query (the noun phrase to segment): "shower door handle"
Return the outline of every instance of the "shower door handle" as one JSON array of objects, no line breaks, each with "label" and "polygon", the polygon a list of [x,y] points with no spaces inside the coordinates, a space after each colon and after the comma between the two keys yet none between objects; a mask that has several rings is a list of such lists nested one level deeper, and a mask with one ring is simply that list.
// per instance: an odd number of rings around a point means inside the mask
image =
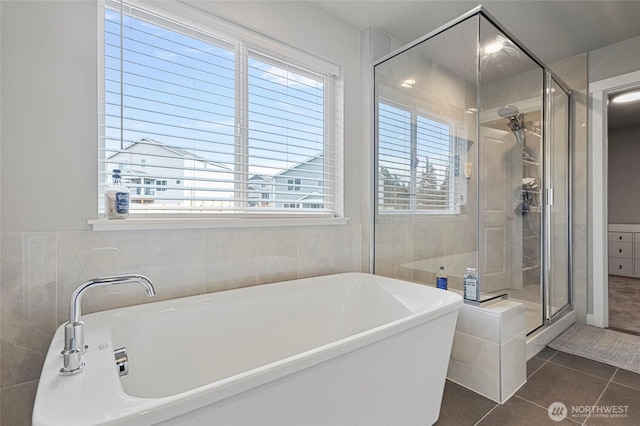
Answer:
[{"label": "shower door handle", "polygon": [[553,188],[548,188],[547,191],[547,205],[549,206],[553,206],[554,204],[554,195]]}]

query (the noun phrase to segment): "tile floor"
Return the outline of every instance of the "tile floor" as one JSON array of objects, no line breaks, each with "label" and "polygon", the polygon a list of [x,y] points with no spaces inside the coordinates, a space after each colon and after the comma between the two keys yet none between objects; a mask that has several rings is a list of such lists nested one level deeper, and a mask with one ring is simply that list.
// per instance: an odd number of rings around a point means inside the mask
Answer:
[{"label": "tile floor", "polygon": [[[640,375],[605,364],[554,350],[550,348],[546,348],[527,363],[527,383],[521,388],[508,401],[501,405],[447,380],[439,420],[435,425],[442,426],[463,426],[467,425],[490,426],[534,426],[562,424],[573,425],[577,424],[623,426],[640,424]],[[561,402],[567,407],[567,414],[565,420],[557,421],[552,420],[548,413],[548,407],[555,402]],[[599,412],[590,416],[584,413],[594,405]],[[618,415],[605,413],[616,410]]]}]

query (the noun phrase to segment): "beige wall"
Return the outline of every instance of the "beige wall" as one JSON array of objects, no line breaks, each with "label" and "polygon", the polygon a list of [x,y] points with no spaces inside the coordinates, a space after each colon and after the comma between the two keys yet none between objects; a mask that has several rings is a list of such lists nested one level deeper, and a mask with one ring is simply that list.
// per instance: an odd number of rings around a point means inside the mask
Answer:
[{"label": "beige wall", "polygon": [[608,222],[615,224],[640,224],[640,188],[638,184],[640,180],[640,169],[638,165],[640,161],[640,125],[610,129],[608,137],[609,168],[608,179]]},{"label": "beige wall", "polygon": [[588,58],[588,74],[589,82],[593,82],[639,70],[640,70],[640,37],[635,37],[589,52]]},{"label": "beige wall", "polygon": [[96,2],[36,2],[2,2],[2,102],[4,106],[1,127],[3,143],[2,174],[2,231],[48,231],[87,229],[86,220],[96,216],[97,160],[97,34],[96,27],[97,19]]}]

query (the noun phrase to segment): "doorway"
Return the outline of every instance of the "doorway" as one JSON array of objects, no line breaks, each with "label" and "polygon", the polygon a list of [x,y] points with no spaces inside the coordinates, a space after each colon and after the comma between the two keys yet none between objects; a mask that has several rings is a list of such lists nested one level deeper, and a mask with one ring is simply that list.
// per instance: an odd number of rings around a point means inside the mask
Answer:
[{"label": "doorway", "polygon": [[636,309],[640,302],[640,189],[634,184],[640,180],[640,171],[637,166],[637,160],[640,156],[640,126],[637,121],[640,111],[640,88],[633,88],[610,94],[608,98],[607,114],[608,164],[607,178],[608,248],[608,328],[633,334],[640,335],[640,312]]},{"label": "doorway", "polygon": [[[589,92],[592,101],[590,119],[591,139],[589,149],[589,175],[591,179],[589,187],[589,252],[590,264],[588,288],[593,290],[587,292],[593,296],[588,301],[587,311],[593,312],[587,315],[587,322],[592,325],[604,328],[609,327],[609,272],[610,266],[617,266],[613,263],[609,265],[609,243],[608,180],[609,143],[608,138],[608,116],[607,112],[608,100],[612,95],[640,87],[640,70],[630,73],[594,82],[589,85]],[[634,235],[633,229],[623,228],[613,228],[613,232],[630,232]],[[629,239],[629,235],[617,235],[620,241]],[[635,234],[630,241],[635,249],[634,243]]]}]

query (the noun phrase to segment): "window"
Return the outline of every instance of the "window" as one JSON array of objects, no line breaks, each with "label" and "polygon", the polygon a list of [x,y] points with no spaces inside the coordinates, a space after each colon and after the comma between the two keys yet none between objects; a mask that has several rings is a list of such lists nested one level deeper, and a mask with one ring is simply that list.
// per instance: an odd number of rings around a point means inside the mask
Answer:
[{"label": "window", "polygon": [[[101,99],[99,195],[111,179],[112,170],[120,167],[138,201],[132,204],[131,214],[192,213],[292,213],[291,209],[325,215],[342,215],[342,201],[336,196],[339,192],[341,133],[340,118],[335,103],[340,102],[339,67],[226,23],[222,24],[211,16],[201,16],[203,23],[186,27],[176,15],[185,6],[171,2],[145,3],[143,8],[134,1],[106,0],[104,20],[104,88]],[[250,183],[257,179],[265,180],[261,198],[270,202],[255,203],[255,186]],[[305,204],[294,201],[311,196],[320,202]],[[148,8],[171,7],[171,13]],[[295,198],[287,192],[296,191]]]},{"label": "window", "polygon": [[144,179],[144,195],[149,196],[155,195],[155,188],[153,187],[155,182],[153,179]]},{"label": "window", "polygon": [[287,183],[288,183],[287,191],[300,191],[301,179],[295,178],[297,179],[288,179]]},{"label": "window", "polygon": [[454,139],[449,125],[424,115],[413,109],[387,101],[378,103],[378,208],[379,212],[406,211],[433,213],[455,213],[456,190],[454,165],[455,161]]},{"label": "window", "polygon": [[[131,192],[131,195],[140,195],[142,192],[141,187],[142,179],[138,178],[127,178],[129,179],[124,179],[122,182],[124,185],[129,187]],[[132,197],[132,201],[136,198]]]}]

